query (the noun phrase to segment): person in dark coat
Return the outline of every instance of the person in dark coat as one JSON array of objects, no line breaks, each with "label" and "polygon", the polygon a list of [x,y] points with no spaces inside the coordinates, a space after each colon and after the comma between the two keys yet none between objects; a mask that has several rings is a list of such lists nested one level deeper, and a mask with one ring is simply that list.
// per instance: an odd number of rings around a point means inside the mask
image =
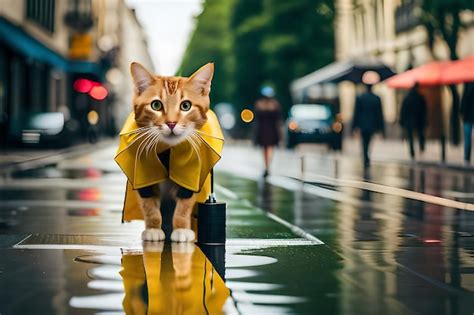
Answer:
[{"label": "person in dark coat", "polygon": [[256,101],[254,108],[255,108],[255,113],[256,127],[254,141],[255,143],[263,148],[263,151],[265,167],[264,177],[268,176],[273,151],[273,147],[279,144],[281,137],[281,108],[279,102],[274,97],[273,89],[269,87],[262,88],[262,97]]},{"label": "person in dark coat", "polygon": [[472,144],[472,133],[474,125],[474,82],[469,82],[464,84],[464,90],[461,102],[461,107],[460,111],[463,118],[464,136],[464,159],[467,165],[470,163]]},{"label": "person in dark coat", "polygon": [[405,129],[409,144],[410,154],[411,158],[415,160],[414,133],[416,132],[418,136],[420,151],[424,153],[425,145],[425,133],[427,109],[426,103],[424,98],[419,91],[419,84],[416,83],[403,100],[400,115],[400,125]]},{"label": "person in dark coat", "polygon": [[359,130],[362,140],[362,145],[364,166],[367,167],[370,165],[369,150],[370,141],[374,133],[381,132],[385,137],[385,129],[381,98],[372,92],[372,85],[366,85],[366,92],[363,93],[357,96],[354,109],[352,125],[352,133]]}]

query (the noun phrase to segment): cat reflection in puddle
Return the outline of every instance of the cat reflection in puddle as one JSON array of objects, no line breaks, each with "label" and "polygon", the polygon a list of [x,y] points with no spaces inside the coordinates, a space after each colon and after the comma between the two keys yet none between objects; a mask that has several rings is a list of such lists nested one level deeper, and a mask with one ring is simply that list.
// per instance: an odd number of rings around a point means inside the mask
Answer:
[{"label": "cat reflection in puddle", "polygon": [[217,273],[211,263],[202,252],[200,248],[189,242],[185,243],[174,243],[169,246],[163,242],[143,242],[143,254],[122,255],[122,269],[120,273],[122,277],[125,291],[125,297],[123,301],[123,306],[126,314],[221,314],[224,303],[230,294],[224,282]]}]

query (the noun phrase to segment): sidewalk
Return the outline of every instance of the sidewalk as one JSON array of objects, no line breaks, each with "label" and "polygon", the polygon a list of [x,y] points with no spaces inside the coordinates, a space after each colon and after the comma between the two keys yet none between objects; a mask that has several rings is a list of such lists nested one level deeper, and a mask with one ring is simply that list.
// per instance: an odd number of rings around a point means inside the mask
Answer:
[{"label": "sidewalk", "polygon": [[[406,141],[390,139],[386,140],[376,135],[371,142],[370,151],[371,161],[378,163],[388,163],[417,164],[424,166],[430,166],[445,167],[465,171],[474,171],[474,161],[469,165],[465,164],[463,159],[464,153],[462,144],[456,146],[446,143],[446,160],[443,164],[441,160],[441,148],[438,141],[427,141],[424,154],[420,155],[417,143],[415,146],[417,156],[414,162],[410,157],[408,145]],[[297,155],[304,156],[313,154],[336,158],[349,158],[355,162],[362,161],[361,144],[361,139],[357,137],[344,137],[343,152],[337,152],[328,150],[327,146],[323,144],[299,144],[293,152]],[[226,139],[226,145],[247,146],[252,147],[252,142],[245,140],[238,140]],[[279,152],[289,151],[282,146],[276,150]]]},{"label": "sidewalk", "polygon": [[86,143],[80,143],[64,148],[27,148],[15,147],[4,149],[0,149],[0,172],[10,171],[14,169],[26,169],[46,164],[56,163],[66,157],[70,157],[79,154],[85,154],[94,151],[101,147],[109,145],[115,142],[115,139],[106,138],[94,144]]},{"label": "sidewalk", "polygon": [[[441,160],[441,147],[439,141],[427,141],[424,153],[420,155],[418,143],[415,144],[416,156],[416,162],[422,164],[456,168],[474,171],[474,165],[465,165],[464,160],[464,156],[463,145],[454,146],[448,143],[446,145],[446,160],[443,164]],[[389,139],[389,141],[376,136],[371,143],[371,157],[373,161],[380,162],[394,162],[411,163],[413,162],[410,157],[408,144],[406,141]],[[344,138],[343,149],[343,156],[358,158],[362,157],[360,138]],[[302,151],[305,152],[312,150],[302,145]]]}]

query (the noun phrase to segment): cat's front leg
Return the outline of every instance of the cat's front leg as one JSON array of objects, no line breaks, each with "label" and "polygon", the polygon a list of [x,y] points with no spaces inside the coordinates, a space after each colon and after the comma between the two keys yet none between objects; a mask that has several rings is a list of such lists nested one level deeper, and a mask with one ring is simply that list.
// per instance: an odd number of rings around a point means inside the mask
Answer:
[{"label": "cat's front leg", "polygon": [[160,208],[160,201],[159,197],[154,196],[147,198],[141,198],[143,215],[144,215],[145,226],[146,228],[142,234],[142,240],[147,241],[162,241],[166,238],[164,232],[161,228],[162,222],[162,218]]},{"label": "cat's front leg", "polygon": [[196,198],[195,194],[192,194],[192,196],[188,198],[180,198],[178,197],[174,214],[173,219],[173,231],[171,235],[171,240],[175,242],[193,242],[195,239],[195,234],[191,227],[191,217]]}]

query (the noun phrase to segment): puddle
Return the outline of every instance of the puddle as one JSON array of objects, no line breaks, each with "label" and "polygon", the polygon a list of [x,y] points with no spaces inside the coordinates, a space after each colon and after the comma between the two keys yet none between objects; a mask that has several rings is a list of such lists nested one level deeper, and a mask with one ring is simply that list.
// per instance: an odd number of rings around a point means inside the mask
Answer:
[{"label": "puddle", "polygon": [[100,290],[100,294],[89,296],[74,296],[68,301],[71,307],[82,309],[96,309],[104,311],[117,310],[124,310],[126,314],[214,314],[221,313],[225,303],[230,295],[230,291],[214,266],[201,250],[193,244],[166,244],[162,243],[147,243],[141,253],[125,253],[120,256],[116,255],[84,255],[76,257],[76,262],[98,264],[89,269],[87,275],[91,279],[86,286],[93,289]]},{"label": "puddle", "polygon": [[121,266],[121,256],[107,255],[83,255],[75,258],[75,261],[87,263],[100,264],[116,265]]},{"label": "puddle", "polygon": [[[282,294],[284,284],[260,281],[257,280],[264,272],[261,267],[278,264],[278,259],[265,255],[250,255],[230,246],[232,250],[227,254],[224,246],[209,246],[201,248],[190,243],[150,243],[146,242],[141,250],[130,251],[124,250],[121,255],[115,254],[92,254],[76,256],[75,263],[91,265],[87,270],[88,281],[87,288],[97,290],[97,295],[72,296],[69,301],[69,306],[76,309],[99,310],[105,313],[123,311],[127,314],[254,314],[284,313],[292,309],[287,306],[307,302],[307,298]],[[269,244],[279,244],[274,240],[259,242],[267,249]],[[291,243],[303,240],[290,240]],[[237,239],[229,241],[234,244]]]},{"label": "puddle", "polygon": [[95,168],[61,168],[54,166],[47,166],[39,168],[27,170],[22,170],[16,171],[12,173],[12,178],[56,178],[79,179],[94,179],[102,177],[106,172],[103,170]]},{"label": "puddle", "polygon": [[277,261],[275,258],[263,256],[241,255],[226,255],[226,267],[229,268],[239,268],[246,267],[259,266],[276,263]]}]

